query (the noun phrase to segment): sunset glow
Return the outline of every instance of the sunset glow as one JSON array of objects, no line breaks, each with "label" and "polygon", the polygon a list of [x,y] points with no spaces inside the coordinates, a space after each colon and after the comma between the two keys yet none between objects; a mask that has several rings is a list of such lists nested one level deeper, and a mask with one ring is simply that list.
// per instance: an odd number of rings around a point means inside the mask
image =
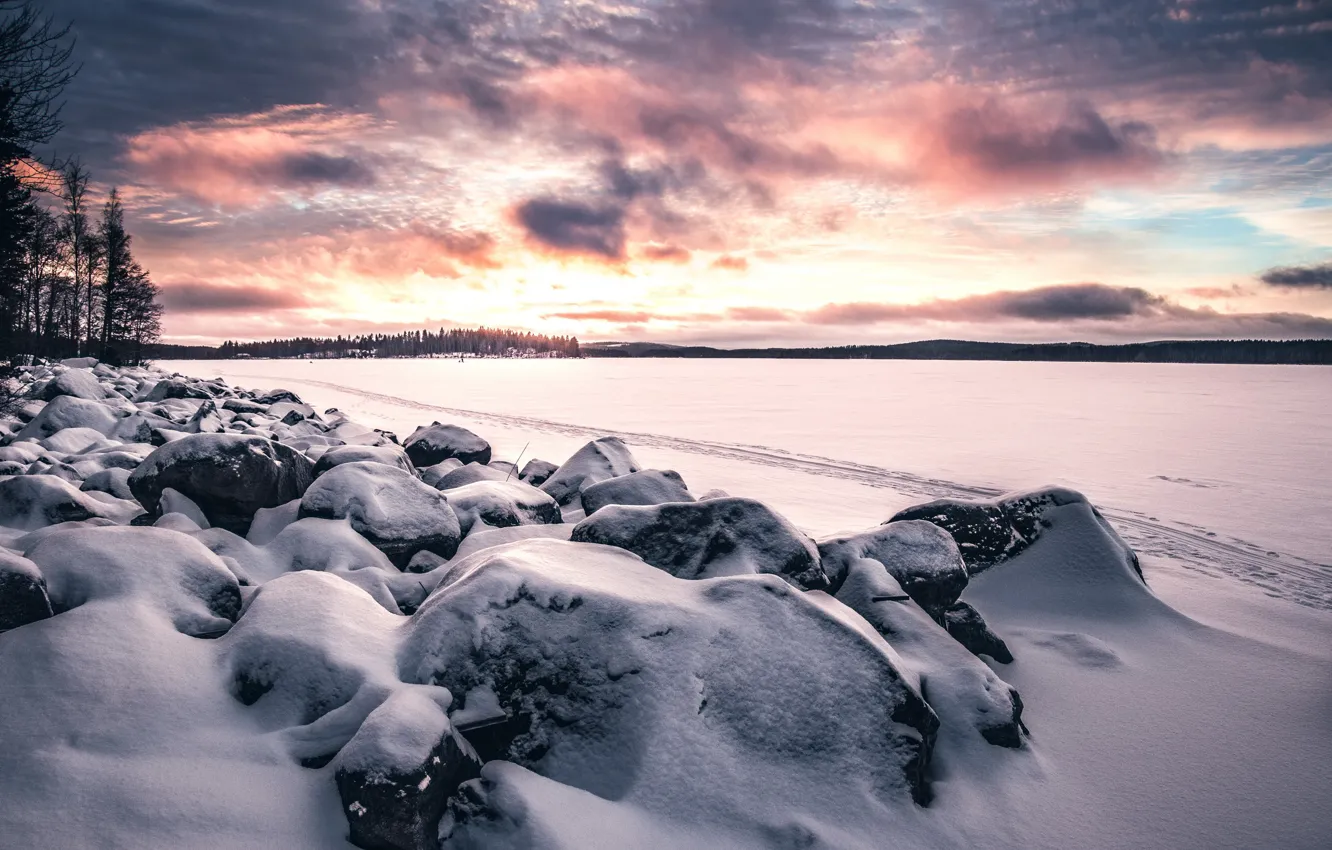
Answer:
[{"label": "sunset glow", "polygon": [[636,4],[366,0],[326,2],[166,4],[182,11],[144,21],[117,18],[116,4],[63,0],[51,10],[71,16],[88,61],[70,96],[67,119],[101,183],[122,187],[139,256],[164,290],[166,339],[179,342],[486,324],[597,338],[797,345],[935,338],[1112,340],[1175,337],[1307,337],[1332,335],[1332,17],[1327,0],[1265,3],[1230,0],[1053,3],[1041,0],[888,4],[818,0],[669,0]]}]

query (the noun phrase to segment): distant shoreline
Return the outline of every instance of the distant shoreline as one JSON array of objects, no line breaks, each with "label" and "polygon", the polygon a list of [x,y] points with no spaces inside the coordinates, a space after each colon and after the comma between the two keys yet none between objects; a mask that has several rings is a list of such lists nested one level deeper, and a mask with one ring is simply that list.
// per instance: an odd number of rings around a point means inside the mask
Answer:
[{"label": "distant shoreline", "polygon": [[[892,360],[1038,362],[1171,363],[1246,365],[1332,365],[1332,340],[1171,340],[1109,345],[1078,342],[1066,343],[1015,343],[954,340],[929,340],[887,345],[859,345],[795,348],[720,348],[709,346],[684,346],[650,342],[596,342],[579,345],[579,357],[592,358],[775,359],[824,360]],[[160,344],[148,353],[154,360],[200,360],[455,359],[566,359],[568,354],[526,352],[518,355],[459,353],[417,355],[359,350],[353,353],[318,352],[286,356],[236,356],[215,347]]]},{"label": "distant shoreline", "polygon": [[1332,365],[1332,340],[1298,340],[1292,341],[1244,340],[1160,341],[1111,345],[1084,343],[1012,343],[951,340],[931,340],[888,345],[860,345],[816,348],[753,348],[725,349],[706,346],[676,346],[647,342],[582,344],[581,351],[584,357],[639,358],[933,360],[1214,364],[1249,365]]}]

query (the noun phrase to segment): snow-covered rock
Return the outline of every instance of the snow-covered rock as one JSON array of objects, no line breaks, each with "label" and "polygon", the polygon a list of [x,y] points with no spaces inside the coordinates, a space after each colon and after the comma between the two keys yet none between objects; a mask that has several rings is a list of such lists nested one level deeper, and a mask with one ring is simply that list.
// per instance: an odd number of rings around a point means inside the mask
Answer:
[{"label": "snow-covered rock", "polygon": [[349,445],[333,447],[321,454],[314,467],[314,476],[318,477],[333,467],[344,463],[368,461],[397,467],[408,473],[415,474],[415,468],[403,449],[395,445],[379,446],[356,446]]},{"label": "snow-covered rock", "polygon": [[916,520],[891,522],[861,534],[819,542],[819,549],[824,568],[835,588],[840,586],[850,564],[858,559],[869,558],[881,563],[909,595],[937,621],[942,622],[943,612],[959,598],[968,583],[968,572],[957,545],[948,533],[932,523]]},{"label": "snow-covered rock", "polygon": [[45,583],[37,566],[30,560],[0,548],[0,633],[52,616],[52,610]]},{"label": "snow-covered rock", "polygon": [[523,482],[482,480],[445,491],[449,503],[457,516],[464,535],[469,533],[478,522],[494,528],[499,528],[526,525],[562,523],[560,507],[550,495]]},{"label": "snow-covered rock", "polygon": [[1003,682],[993,671],[949,635],[928,612],[906,596],[902,587],[880,562],[865,557],[850,562],[835,599],[856,612],[878,631],[919,677],[921,692],[939,717],[944,731],[977,734],[990,744],[1017,748],[1023,744],[1022,702],[1015,689]]},{"label": "snow-covered rock", "polygon": [[455,425],[436,423],[430,426],[419,428],[405,441],[404,446],[413,463],[418,467],[427,467],[451,458],[456,458],[464,464],[471,463],[488,464],[491,459],[491,448],[489,443],[469,430]]},{"label": "snow-covered rock", "polygon": [[15,435],[16,440],[34,439],[43,440],[66,428],[87,428],[105,435],[112,432],[120,418],[109,406],[99,402],[67,395],[61,395],[54,398],[43,407],[40,412]]},{"label": "snow-covered rock", "polygon": [[[501,757],[561,784],[669,817],[693,816],[758,830],[795,818],[822,821],[852,808],[928,800],[927,770],[938,722],[891,650],[871,629],[828,612],[774,576],[743,576],[683,582],[617,549],[536,539],[486,550],[470,559],[456,579],[438,589],[410,620],[397,661],[405,681],[443,685],[455,696],[453,716],[497,717],[502,734],[488,743]],[[484,785],[465,787],[440,831],[462,847],[481,840],[496,813]]]},{"label": "snow-covered rock", "polygon": [[375,462],[360,461],[336,466],[315,481],[301,499],[299,516],[333,519],[349,518],[352,527],[382,551],[397,565],[405,567],[417,551],[428,550],[447,558],[455,554],[461,534],[458,519],[444,494],[430,487],[403,470]]},{"label": "snow-covered rock", "polygon": [[780,515],[761,503],[750,499],[731,498],[697,502],[670,503],[652,506],[612,505],[581,521],[573,530],[573,541],[610,545],[631,551],[648,563],[681,578],[695,579],[748,574],[775,574],[805,589],[823,589],[829,586],[815,544]]},{"label": "snow-covered rock", "polygon": [[540,487],[554,497],[561,506],[569,504],[578,497],[584,487],[601,481],[635,472],[641,469],[626,445],[619,437],[603,437],[586,444],[549,476]]},{"label": "snow-covered rock", "polygon": [[29,474],[0,480],[0,525],[15,529],[31,530],[67,522],[109,517],[115,514],[107,506],[58,476],[46,474]]},{"label": "snow-covered rock", "polygon": [[[515,476],[508,475],[504,472],[489,465],[480,464],[472,462],[444,472],[430,483],[438,489],[443,490],[450,490],[483,481],[501,482],[517,480]],[[431,467],[432,471],[439,469],[439,465]]]},{"label": "snow-covered rock", "polygon": [[[889,522],[911,519],[926,520],[942,527],[953,536],[971,573],[977,573],[1014,557],[1038,539],[1049,525],[1046,515],[1050,509],[1072,504],[1085,504],[1110,534],[1119,537],[1085,496],[1067,488],[1052,487],[1037,490],[1009,493],[992,500],[973,501],[952,499],[942,499],[905,509],[894,516]],[[1141,576],[1136,554],[1125,546],[1135,571]]]},{"label": "snow-covered rock", "polygon": [[76,529],[45,537],[25,552],[44,577],[54,610],[63,612],[87,604],[116,599],[133,599],[150,607],[170,620],[179,632],[201,637],[214,637],[229,629],[241,611],[241,596],[236,578],[212,552],[187,535],[158,528],[105,527]]},{"label": "snow-covered rock", "polygon": [[41,399],[49,401],[58,396],[65,395],[91,400],[100,400],[107,397],[107,392],[90,370],[81,368],[71,368],[56,376],[44,385],[41,392]]},{"label": "snow-covered rock", "polygon": [[582,503],[587,516],[608,505],[653,505],[674,502],[691,502],[696,500],[688,491],[682,477],[674,470],[644,470],[583,486],[582,491]]},{"label": "snow-covered rock", "polygon": [[960,601],[955,603],[945,611],[943,625],[951,636],[976,656],[987,655],[997,662],[1005,664],[1012,663],[1013,657],[1004,640],[994,633],[977,610],[968,603]]},{"label": "snow-covered rock", "polygon": [[118,467],[109,467],[93,473],[87,476],[80,485],[80,490],[105,492],[121,500],[134,501],[134,496],[129,487],[128,481],[132,470]]},{"label": "snow-covered rock", "polygon": [[452,726],[444,708],[420,690],[396,691],[366,717],[351,740],[337,755],[334,766],[335,778],[350,829],[350,840],[359,847],[404,850],[438,850],[438,826],[451,790],[480,774],[481,762],[472,747]]},{"label": "snow-covered rock", "polygon": [[260,437],[231,434],[200,434],[185,436],[159,447],[131,475],[129,482],[137,500],[150,512],[156,512],[164,488],[170,487],[185,495],[198,505],[211,524],[243,534],[247,531],[255,512],[261,508],[271,508],[301,497],[313,479],[313,466],[307,458],[286,446]]},{"label": "snow-covered rock", "polygon": [[535,487],[541,487],[559,467],[555,463],[535,458],[528,461],[522,468],[519,474],[519,478]]}]

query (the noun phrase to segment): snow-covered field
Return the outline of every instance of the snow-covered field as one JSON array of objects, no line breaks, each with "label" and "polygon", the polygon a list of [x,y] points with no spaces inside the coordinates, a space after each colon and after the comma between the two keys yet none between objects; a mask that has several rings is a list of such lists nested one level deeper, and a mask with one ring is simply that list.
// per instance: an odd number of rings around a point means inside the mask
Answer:
[{"label": "snow-covered field", "polygon": [[[0,430],[0,847],[31,848],[627,848],[1325,848],[1332,836],[1332,589],[1326,562],[1329,471],[1317,435],[1330,384],[1319,370],[965,364],[545,361],[265,362],[165,364],[230,386],[140,372],[60,367],[35,374],[26,403]],[[1070,484],[1092,499],[1058,487],[993,499],[1000,489]]]},{"label": "snow-covered field", "polygon": [[163,368],[250,385],[288,386],[324,406],[337,406],[364,422],[408,433],[423,420],[447,417],[486,434],[502,456],[561,458],[595,435],[621,434],[649,466],[680,470],[692,485],[759,496],[814,536],[864,528],[913,503],[944,496],[976,496],[1053,484],[1076,488],[1113,517],[1119,530],[1140,553],[1167,556],[1180,566],[1241,579],[1277,596],[1332,610],[1332,456],[1327,444],[1327,413],[1332,410],[1332,368],[1291,366],[870,361],[582,360],[165,361]]}]

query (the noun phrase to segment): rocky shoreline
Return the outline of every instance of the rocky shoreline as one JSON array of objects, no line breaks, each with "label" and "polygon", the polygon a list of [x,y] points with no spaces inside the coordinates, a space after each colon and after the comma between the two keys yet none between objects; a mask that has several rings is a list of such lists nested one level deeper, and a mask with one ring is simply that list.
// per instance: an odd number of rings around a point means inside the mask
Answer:
[{"label": "rocky shoreline", "polygon": [[[628,445],[614,436],[591,441],[563,463],[495,459],[486,439],[456,425],[432,423],[405,437],[360,425],[333,408],[321,413],[286,389],[254,390],[141,368],[114,368],[85,359],[22,369],[19,403],[0,417],[0,652],[48,652],[143,684],[140,725],[188,755],[201,730],[162,719],[189,658],[189,698],[223,714],[237,782],[257,763],[308,784],[314,799],[336,798],[346,822],[331,829],[362,849],[543,845],[522,813],[528,796],[583,792],[674,822],[725,824],[770,846],[809,846],[802,837],[854,825],[864,812],[932,807],[940,747],[975,764],[1033,750],[1018,692],[997,673],[1014,656],[963,595],[972,577],[1034,553],[1059,559],[1045,533],[1063,527],[1112,581],[1143,586],[1137,558],[1081,494],[1061,488],[1009,495],[990,502],[938,501],[912,508],[863,533],[815,542],[762,502],[716,491],[695,495],[674,471],[641,468]],[[109,752],[138,757],[131,713],[106,720]],[[163,669],[149,669],[123,647],[161,648]],[[34,734],[61,734],[34,719]]]}]

